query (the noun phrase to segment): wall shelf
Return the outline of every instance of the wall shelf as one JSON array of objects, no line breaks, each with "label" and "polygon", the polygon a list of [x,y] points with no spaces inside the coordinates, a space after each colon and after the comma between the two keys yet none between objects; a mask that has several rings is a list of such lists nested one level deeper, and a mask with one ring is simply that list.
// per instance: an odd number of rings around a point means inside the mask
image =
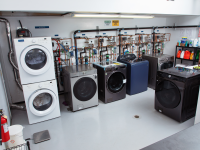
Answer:
[{"label": "wall shelf", "polygon": [[[181,64],[183,60],[186,61],[192,61],[194,66],[195,64],[196,66],[196,62],[200,61],[196,59],[197,51],[198,49],[200,53],[200,47],[190,47],[180,46],[176,46],[175,55],[175,62],[174,66],[176,66],[176,59],[177,59],[181,60]],[[193,49],[194,53],[194,59],[192,60],[188,59],[178,58],[176,57],[177,55],[178,48],[179,50],[181,47],[181,50],[188,50],[186,49],[190,50]]]}]

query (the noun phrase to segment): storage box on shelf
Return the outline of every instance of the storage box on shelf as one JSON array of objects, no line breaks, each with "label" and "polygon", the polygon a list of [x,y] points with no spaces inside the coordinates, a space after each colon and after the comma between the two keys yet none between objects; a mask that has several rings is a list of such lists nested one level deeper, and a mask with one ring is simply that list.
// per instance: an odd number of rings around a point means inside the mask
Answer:
[{"label": "storage box on shelf", "polygon": [[[196,59],[198,51],[199,53],[200,51],[200,47],[188,47],[180,46],[176,46],[175,55],[175,61],[174,66],[176,66],[176,59],[180,59],[181,60],[181,64],[183,60],[190,61],[194,62],[193,63],[193,65],[197,64],[195,63],[198,62],[199,59]],[[191,59],[177,58],[177,54],[179,50],[183,51],[184,49],[184,51],[188,50],[189,51],[193,51],[194,53],[192,61]]]}]

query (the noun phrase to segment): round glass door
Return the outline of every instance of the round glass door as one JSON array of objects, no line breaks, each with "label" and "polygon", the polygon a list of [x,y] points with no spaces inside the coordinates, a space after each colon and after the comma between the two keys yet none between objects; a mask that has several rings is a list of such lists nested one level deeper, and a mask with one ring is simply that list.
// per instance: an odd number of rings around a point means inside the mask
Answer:
[{"label": "round glass door", "polygon": [[178,88],[174,83],[170,81],[165,80],[161,82],[156,86],[155,94],[157,99],[162,106],[166,108],[174,108],[178,106],[181,100],[181,97],[180,92]]},{"label": "round glass door", "polygon": [[24,70],[28,73],[32,75],[38,75],[42,74],[47,71],[50,67],[52,61],[52,57],[50,53],[47,49],[42,46],[36,45],[32,46],[27,47],[22,53],[21,56],[21,64]]},{"label": "round glass door", "polygon": [[96,93],[97,87],[95,82],[92,78],[86,77],[82,77],[84,78],[81,78],[77,81],[76,82],[74,85],[73,90],[74,95],[78,100],[83,101],[87,101],[91,99]]},{"label": "round glass door", "polygon": [[124,75],[123,74],[119,72],[116,72],[112,74],[109,78],[107,83],[107,87],[111,92],[115,93],[121,91],[124,86],[123,79],[124,81]]},{"label": "round glass door", "polygon": [[45,52],[37,48],[36,48],[34,49],[33,49],[27,52],[26,56],[25,54],[25,59],[26,65],[30,68],[34,70],[38,70],[44,67],[47,61],[47,58]]},{"label": "round glass door", "polygon": [[52,112],[55,108],[58,102],[56,101],[58,101],[55,95],[52,91],[48,90],[39,90],[37,91],[33,94],[31,96],[29,100],[29,104],[30,110],[34,115],[39,116],[44,116]]}]

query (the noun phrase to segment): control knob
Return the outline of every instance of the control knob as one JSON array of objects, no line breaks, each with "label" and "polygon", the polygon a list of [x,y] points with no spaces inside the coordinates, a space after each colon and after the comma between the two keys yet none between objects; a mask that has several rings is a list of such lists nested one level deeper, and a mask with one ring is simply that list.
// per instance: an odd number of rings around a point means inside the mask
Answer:
[{"label": "control knob", "polygon": [[44,86],[41,84],[39,84],[39,88],[42,88]]},{"label": "control knob", "polygon": [[33,38],[32,43],[35,43],[37,41],[34,39]]}]

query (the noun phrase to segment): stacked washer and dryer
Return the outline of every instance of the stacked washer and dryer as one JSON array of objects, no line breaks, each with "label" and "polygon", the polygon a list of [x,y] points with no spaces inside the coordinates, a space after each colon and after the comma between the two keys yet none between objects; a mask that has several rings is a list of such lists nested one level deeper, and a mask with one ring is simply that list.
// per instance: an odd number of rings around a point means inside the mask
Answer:
[{"label": "stacked washer and dryer", "polygon": [[14,39],[15,50],[15,54],[19,70],[19,73],[24,95],[28,118],[30,124],[36,123],[44,121],[55,118],[60,116],[60,111],[59,100],[55,75],[54,61],[53,56],[51,40],[51,37],[32,37],[30,38],[18,38]]}]

